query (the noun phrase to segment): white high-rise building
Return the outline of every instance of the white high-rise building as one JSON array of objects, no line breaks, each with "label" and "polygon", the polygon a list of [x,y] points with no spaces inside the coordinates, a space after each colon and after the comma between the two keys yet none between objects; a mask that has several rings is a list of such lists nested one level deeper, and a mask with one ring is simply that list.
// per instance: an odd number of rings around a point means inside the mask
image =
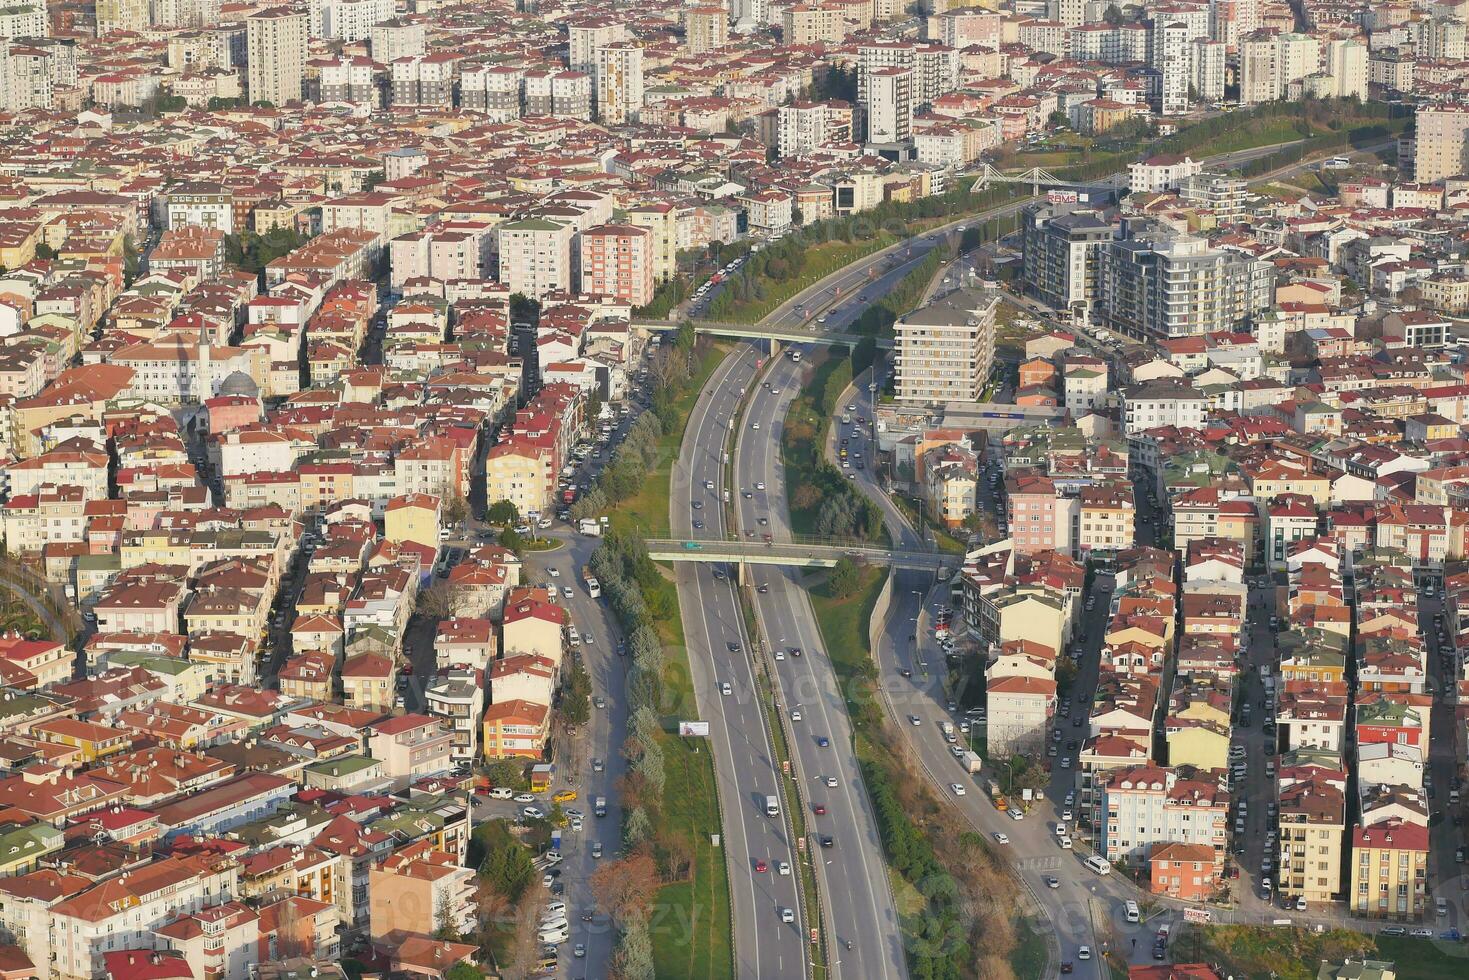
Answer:
[{"label": "white high-rise building", "polygon": [[1226,67],[1226,45],[1222,42],[1207,38],[1196,38],[1191,43],[1191,59],[1193,74],[1193,86],[1198,99],[1208,102],[1220,102],[1224,96]]},{"label": "white high-rise building", "polygon": [[1282,90],[1277,62],[1278,48],[1274,35],[1252,35],[1240,39],[1240,103],[1247,105],[1276,100],[1280,98]]},{"label": "white high-rise building", "polygon": [[1277,63],[1282,90],[1291,83],[1315,73],[1321,69],[1321,45],[1316,37],[1303,34],[1292,33],[1277,35],[1278,50]]},{"label": "white high-rise building", "polygon": [[868,142],[879,144],[894,144],[906,142],[911,136],[913,112],[913,74],[911,68],[885,67],[873,70],[868,75]]},{"label": "white high-rise building", "polygon": [[641,48],[633,41],[617,41],[598,47],[595,52],[595,69],[593,73],[593,85],[598,121],[608,125],[618,125],[636,121],[643,104],[644,92],[643,53]]},{"label": "white high-rise building", "polygon": [[1367,75],[1367,48],[1356,39],[1338,39],[1327,42],[1325,56],[1325,68],[1335,81],[1335,94],[1342,98],[1355,97],[1365,101],[1368,92]]},{"label": "white high-rise building", "polygon": [[596,49],[600,47],[629,39],[627,28],[623,22],[606,18],[600,18],[570,25],[569,30],[568,65],[572,70],[593,73],[596,66]]},{"label": "white high-rise building", "polygon": [[1461,62],[1469,55],[1469,44],[1466,40],[1466,25],[1463,21],[1437,18],[1431,18],[1411,24],[1416,40],[1416,57],[1423,60]]},{"label": "white high-rise building", "polygon": [[1192,79],[1188,28],[1184,23],[1171,21],[1156,21],[1153,30],[1153,65],[1160,73],[1160,90],[1156,108],[1162,115],[1174,115],[1186,112],[1189,107],[1189,89]]},{"label": "white high-rise building", "polygon": [[1431,183],[1451,177],[1469,173],[1469,105],[1457,104],[1445,104],[1433,106],[1419,106],[1415,117],[1416,139],[1415,144],[1414,177],[1418,182]]},{"label": "white high-rise building", "polygon": [[247,18],[248,95],[252,102],[266,101],[278,106],[301,100],[308,38],[309,16],[305,11],[294,11],[287,8],[271,8],[259,12]]},{"label": "white high-rise building", "polygon": [[369,39],[374,26],[394,17],[394,0],[312,0],[309,9],[311,17],[310,36],[355,41]]}]

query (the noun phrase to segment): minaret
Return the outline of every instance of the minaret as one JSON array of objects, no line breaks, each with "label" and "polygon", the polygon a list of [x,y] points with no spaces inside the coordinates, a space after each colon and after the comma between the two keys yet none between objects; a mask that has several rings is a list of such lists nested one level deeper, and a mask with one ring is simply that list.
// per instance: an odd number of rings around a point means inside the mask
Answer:
[{"label": "minaret", "polygon": [[201,405],[213,395],[211,379],[212,369],[212,354],[210,330],[207,322],[200,325],[200,342],[197,361],[197,375],[195,379],[196,399]]}]

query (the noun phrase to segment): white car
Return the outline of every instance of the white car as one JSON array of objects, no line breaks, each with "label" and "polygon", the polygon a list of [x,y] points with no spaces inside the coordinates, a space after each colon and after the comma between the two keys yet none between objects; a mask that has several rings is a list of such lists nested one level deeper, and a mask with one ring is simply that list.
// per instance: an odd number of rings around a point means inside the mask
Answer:
[{"label": "white car", "polygon": [[1061,849],[1073,849],[1073,840],[1068,836],[1063,836],[1058,839],[1058,844]]},{"label": "white car", "polygon": [[785,655],[784,650],[780,649],[776,649],[774,653],[774,659],[777,661],[785,661]]},{"label": "white car", "polygon": [[539,819],[544,817],[544,812],[539,808],[535,806],[525,806],[522,810],[523,817],[527,819]]},{"label": "white car", "polygon": [[728,696],[732,694],[732,685],[728,682],[722,682],[720,686],[722,696]]},{"label": "white car", "polygon": [[555,567],[551,567],[547,570],[550,577],[556,578],[560,576],[560,571]]},{"label": "white car", "polygon": [[778,873],[783,876],[789,876],[791,873],[791,866],[788,862],[782,861],[778,863]]},{"label": "white car", "polygon": [[825,783],[828,788],[835,788],[838,784],[837,777],[829,775],[825,777]]},{"label": "white car", "polygon": [[1092,955],[1090,947],[1086,945],[1083,945],[1078,948],[1077,955],[1078,959],[1083,960],[1090,960]]},{"label": "white car", "polygon": [[802,721],[803,715],[799,708],[791,710],[791,718],[792,722],[798,722]]},{"label": "white car", "polygon": [[957,797],[961,797],[966,795],[966,789],[962,784],[954,783],[949,785],[953,794]]},{"label": "white car", "polygon": [[524,804],[534,803],[536,799],[532,794],[526,793],[520,793],[513,797],[514,802]]},{"label": "white car", "polygon": [[996,842],[1001,845],[1008,845],[1010,842],[1008,835],[1002,832],[997,832],[993,835]]},{"label": "white car", "polygon": [[916,715],[909,715],[909,721],[911,725],[916,727],[921,725],[922,721],[920,717]]},{"label": "white car", "polygon": [[788,907],[782,907],[780,910],[780,918],[782,923],[792,923],[796,920],[792,909]]},{"label": "white car", "polygon": [[1012,807],[1008,811],[1012,820],[1019,821],[1023,820],[1024,814],[1020,808],[1016,807]]},{"label": "white car", "polygon": [[751,426],[752,430],[760,430],[760,425],[758,421],[752,421]]}]

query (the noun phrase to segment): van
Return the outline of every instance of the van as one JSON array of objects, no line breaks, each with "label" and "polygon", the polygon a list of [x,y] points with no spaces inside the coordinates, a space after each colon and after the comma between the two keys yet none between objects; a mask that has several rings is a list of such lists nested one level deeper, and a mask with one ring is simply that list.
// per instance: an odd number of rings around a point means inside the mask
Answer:
[{"label": "van", "polygon": [[509,787],[494,787],[488,793],[489,797],[495,799],[511,799],[514,795],[513,789]]},{"label": "van", "polygon": [[1107,875],[1113,872],[1112,866],[1102,857],[1098,855],[1092,855],[1086,859],[1085,863],[1088,868],[1098,875]]},{"label": "van", "polygon": [[1140,909],[1136,902],[1128,899],[1125,903],[1125,917],[1127,922],[1132,923],[1136,923],[1140,922]]},{"label": "van", "polygon": [[772,794],[765,797],[765,812],[768,817],[778,817],[780,812],[778,798]]}]

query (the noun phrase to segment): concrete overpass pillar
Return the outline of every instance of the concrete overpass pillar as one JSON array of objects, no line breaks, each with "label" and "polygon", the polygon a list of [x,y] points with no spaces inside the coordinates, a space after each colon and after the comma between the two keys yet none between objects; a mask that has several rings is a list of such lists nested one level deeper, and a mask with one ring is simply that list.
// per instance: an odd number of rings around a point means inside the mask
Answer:
[{"label": "concrete overpass pillar", "polygon": [[748,563],[744,561],[740,561],[737,566],[736,573],[736,585],[743,586],[748,584]]}]

